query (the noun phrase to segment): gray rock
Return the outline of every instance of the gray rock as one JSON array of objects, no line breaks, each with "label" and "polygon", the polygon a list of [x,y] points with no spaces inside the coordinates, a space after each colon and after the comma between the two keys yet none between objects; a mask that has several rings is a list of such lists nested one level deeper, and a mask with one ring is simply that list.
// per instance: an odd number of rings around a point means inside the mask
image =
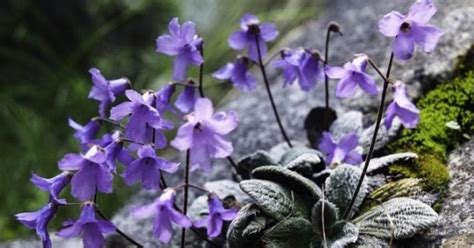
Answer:
[{"label": "gray rock", "polygon": [[[440,218],[437,227],[431,230],[425,237],[427,243],[426,247],[445,245],[449,247],[472,247],[474,244],[474,187],[474,139],[471,140],[452,152],[449,157],[449,162],[448,166],[450,170],[451,179],[446,194],[443,198],[442,208],[439,214]],[[454,246],[454,244],[463,244],[461,243],[470,244],[467,246]]]},{"label": "gray rock", "polygon": [[358,111],[349,111],[338,118],[332,123],[330,128],[330,132],[335,140],[339,140],[346,134],[351,133],[355,133],[360,138],[363,130],[363,114]]}]

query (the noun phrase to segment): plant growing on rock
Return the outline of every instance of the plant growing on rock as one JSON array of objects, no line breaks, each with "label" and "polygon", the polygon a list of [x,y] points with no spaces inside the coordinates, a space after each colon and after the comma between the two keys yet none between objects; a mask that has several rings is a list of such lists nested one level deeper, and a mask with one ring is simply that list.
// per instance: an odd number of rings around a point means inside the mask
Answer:
[{"label": "plant growing on rock", "polygon": [[[382,172],[395,162],[399,163],[418,157],[412,153],[399,153],[372,159],[375,150],[383,148],[401,126],[414,129],[419,119],[419,110],[408,100],[406,85],[389,77],[393,58],[407,60],[412,56],[415,43],[430,53],[443,33],[427,23],[436,10],[430,0],[417,0],[406,17],[396,11],[385,15],[379,22],[380,33],[395,38],[387,71],[384,75],[372,59],[364,54],[356,54],[353,59],[342,66],[329,65],[328,56],[331,32],[342,34],[338,24],[328,24],[324,59],[317,50],[308,48],[283,49],[263,62],[268,52],[266,43],[274,40],[279,33],[274,24],[260,22],[256,16],[247,14],[242,17],[239,30],[232,33],[228,40],[231,49],[247,51],[214,73],[214,77],[221,80],[229,80],[239,89],[246,92],[256,89],[257,79],[249,70],[253,64],[259,68],[271,106],[286,146],[284,153],[257,151],[235,163],[232,157],[233,147],[228,135],[239,126],[236,112],[214,112],[212,101],[205,97],[203,84],[204,52],[205,42],[198,35],[192,22],[179,23],[178,18],[173,18],[169,24],[169,34],[158,36],[156,52],[175,57],[172,81],[158,91],[148,90],[139,93],[127,79],[108,80],[95,68],[90,70],[94,84],[89,97],[100,102],[98,115],[83,126],[71,120],[69,125],[76,130],[74,135],[81,145],[81,152],[66,154],[57,164],[62,173],[50,179],[33,175],[31,180],[39,189],[50,192],[50,201],[38,211],[18,214],[17,219],[38,233],[45,247],[52,247],[47,227],[57,211],[65,207],[82,207],[79,220],[66,222],[58,234],[63,238],[81,236],[85,247],[104,247],[104,234],[115,232],[137,247],[143,247],[139,240],[143,237],[131,237],[110,222],[101,211],[97,199],[101,193],[112,194],[114,177],[121,176],[128,185],[139,183],[147,190],[158,190],[162,193],[151,203],[131,210],[137,218],[153,218],[153,236],[164,244],[172,241],[176,225],[181,231],[179,246],[184,247],[189,244],[190,229],[200,240],[214,246],[222,246],[226,242],[232,247],[344,247],[351,244],[371,246],[374,242],[384,244],[411,237],[435,224],[438,216],[428,205],[399,192],[395,198],[383,193],[393,191]],[[310,147],[302,147],[288,137],[275,104],[266,70],[268,64],[279,55],[272,65],[282,70],[286,86],[298,81],[302,91],[311,91],[324,77],[326,97],[326,104],[321,114],[306,121]],[[351,98],[359,87],[371,97],[380,93],[375,80],[368,72],[369,64],[383,80],[382,94],[376,122],[364,128],[361,112],[349,112],[337,117],[329,105],[328,79],[339,79],[336,91],[337,98]],[[214,159],[226,159],[241,179],[240,187],[252,200],[247,204],[235,196],[232,205],[219,187],[211,189],[190,183],[190,172],[195,171],[210,172]],[[185,154],[184,163],[171,162],[157,153],[169,145],[164,133],[177,125],[164,114],[174,114],[179,120],[176,137],[170,142],[171,146]],[[206,209],[188,214],[190,188],[206,195]],[[164,174],[175,174],[180,168],[183,172],[182,183],[170,186]],[[59,196],[65,187],[70,184],[72,196],[79,202],[68,202]],[[389,86],[395,91],[393,100],[385,112],[384,103]],[[189,66],[199,66],[198,80],[187,78]],[[120,95],[125,95],[127,100],[112,106]],[[178,96],[173,97],[179,87],[183,88]],[[387,116],[381,126],[384,112]]]}]

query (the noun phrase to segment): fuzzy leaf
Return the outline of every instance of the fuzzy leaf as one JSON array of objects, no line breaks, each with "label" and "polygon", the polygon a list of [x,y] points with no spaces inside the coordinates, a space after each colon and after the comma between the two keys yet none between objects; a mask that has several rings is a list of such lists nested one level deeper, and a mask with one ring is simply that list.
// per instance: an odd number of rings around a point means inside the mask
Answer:
[{"label": "fuzzy leaf", "polygon": [[361,248],[371,248],[375,247],[380,248],[387,248],[390,246],[389,245],[388,241],[384,239],[380,239],[373,236],[367,235],[359,235],[357,242],[354,245],[354,247]]},{"label": "fuzzy leaf", "polygon": [[257,205],[253,204],[247,204],[239,210],[238,214],[229,226],[227,234],[227,240],[230,248],[253,247],[263,234],[263,231],[266,225],[267,219],[261,212]]},{"label": "fuzzy leaf", "polygon": [[271,217],[280,220],[290,215],[295,208],[294,200],[290,190],[285,188],[279,184],[273,182],[262,180],[254,179],[249,180],[245,180],[240,182],[240,186],[242,190],[250,196],[262,210],[264,212]]},{"label": "fuzzy leaf", "polygon": [[390,199],[397,197],[405,197],[412,196],[422,193],[422,188],[420,184],[421,179],[411,178],[400,179],[400,180],[388,183],[382,186],[371,193],[371,198],[375,199],[377,203],[378,202],[384,202]]},{"label": "fuzzy leaf", "polygon": [[[361,174],[361,170],[354,166],[344,164],[337,167],[331,174],[326,181],[325,186],[325,191],[327,196],[327,200],[331,202],[337,206],[339,210],[339,215],[343,215],[349,205],[358,183]],[[364,179],[352,209],[351,214],[357,211],[367,194],[367,181],[368,180]]]},{"label": "fuzzy leaf", "polygon": [[[333,204],[325,200],[319,200],[312,209],[312,219],[313,230],[319,237],[323,237],[323,231],[328,233],[332,225],[336,223],[338,219],[338,211],[337,207]],[[324,229],[323,226],[323,219],[324,221]]]},{"label": "fuzzy leaf", "polygon": [[317,172],[325,169],[325,165],[322,159],[322,153],[316,150],[303,147],[295,147],[288,150],[282,157],[279,163],[283,165],[286,168],[297,172],[302,175],[306,177],[311,177],[314,172]]},{"label": "fuzzy leaf", "polygon": [[438,214],[429,206],[419,201],[408,198],[401,197],[392,199],[370,210],[364,214],[356,218],[354,222],[359,228],[359,232],[381,238],[390,239],[393,233],[393,238],[398,239],[409,238],[419,232],[427,229],[435,225],[438,219]]},{"label": "fuzzy leaf", "polygon": [[349,222],[343,221],[338,221],[325,233],[325,237],[318,237],[314,242],[313,247],[343,248],[348,246],[348,245],[356,242],[359,234],[358,229],[355,225]]},{"label": "fuzzy leaf", "polygon": [[295,172],[282,167],[272,166],[263,166],[253,170],[252,174],[254,178],[267,180],[275,182],[285,186],[294,191],[300,194],[303,198],[308,199],[310,207],[319,200],[322,193],[319,187],[315,183],[308,179],[302,176]]},{"label": "fuzzy leaf", "polygon": [[307,220],[303,218],[299,217],[292,217],[283,220],[277,223],[272,227],[263,233],[262,241],[265,247],[272,248],[281,248],[298,247],[304,248],[309,247],[312,238],[311,231],[311,223]]},{"label": "fuzzy leaf", "polygon": [[[406,152],[404,153],[398,153],[376,158],[371,159],[367,172],[368,174],[372,174],[392,164],[401,162],[405,162],[419,158],[417,157],[419,156],[415,153],[410,152]],[[363,165],[364,161],[361,165],[362,167]]]},{"label": "fuzzy leaf", "polygon": [[273,160],[273,158],[266,152],[262,150],[259,150],[254,153],[245,156],[240,159],[237,163],[237,170],[238,174],[243,178],[241,179],[249,179],[252,170],[260,166],[269,165],[277,165],[277,162]]}]

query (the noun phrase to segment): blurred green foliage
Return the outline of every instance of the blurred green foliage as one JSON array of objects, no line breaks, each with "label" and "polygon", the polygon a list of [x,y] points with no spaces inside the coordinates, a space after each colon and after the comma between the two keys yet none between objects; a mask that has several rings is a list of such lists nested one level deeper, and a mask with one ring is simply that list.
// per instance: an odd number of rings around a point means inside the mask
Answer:
[{"label": "blurred green foliage", "polygon": [[[0,199],[3,205],[0,209],[0,240],[12,239],[31,232],[18,224],[14,217],[17,212],[37,210],[47,199],[47,194],[34,188],[28,181],[32,171],[46,177],[52,177],[58,172],[56,164],[65,152],[79,152],[78,146],[72,137],[72,131],[67,125],[67,118],[72,117],[82,124],[97,113],[96,102],[87,99],[91,83],[87,70],[93,66],[98,67],[107,78],[128,77],[137,90],[146,87],[155,88],[164,83],[171,73],[170,59],[155,53],[155,38],[166,31],[168,21],[174,16],[179,16],[181,21],[186,19],[198,22],[198,30],[205,40],[205,72],[210,73],[235,56],[235,52],[228,48],[226,40],[229,34],[238,27],[238,20],[243,13],[248,11],[258,15],[261,19],[276,22],[282,37],[285,32],[316,14],[317,6],[315,0],[262,0],[258,1],[246,0],[239,1],[223,0],[108,0],[98,1],[86,0],[6,0],[0,2]],[[126,187],[118,178],[113,194],[100,196],[99,204],[109,216],[137,189]],[[216,100],[222,99],[222,93],[231,88],[228,84],[219,83],[206,76],[206,93]],[[77,216],[77,209],[63,209],[53,226],[58,227],[64,216]],[[197,71],[193,69],[189,75],[196,75]]]}]

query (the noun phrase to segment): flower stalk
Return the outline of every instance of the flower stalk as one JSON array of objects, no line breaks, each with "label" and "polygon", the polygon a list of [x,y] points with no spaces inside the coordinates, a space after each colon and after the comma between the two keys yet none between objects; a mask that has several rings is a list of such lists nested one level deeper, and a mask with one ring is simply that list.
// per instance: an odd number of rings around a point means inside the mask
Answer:
[{"label": "flower stalk", "polygon": [[[324,61],[323,62],[325,68],[328,63],[329,51],[330,36],[331,32],[336,32],[340,35],[342,36],[342,32],[341,32],[339,27],[336,23],[332,22],[328,25],[326,36]],[[323,121],[328,124],[328,128],[329,126],[328,120],[329,118],[329,82],[328,84],[329,79],[326,73],[324,73],[325,87],[325,106],[324,117]]]},{"label": "flower stalk", "polygon": [[[347,220],[351,217],[350,214],[353,207],[356,199],[359,192],[371,159],[374,151],[375,143],[380,126],[382,118],[384,111],[384,104],[388,87],[390,74],[394,56],[394,53],[392,52],[390,57],[389,64],[384,78],[382,74],[384,81],[381,99],[377,115],[377,119],[375,125],[375,127],[371,142],[360,178],[357,185],[356,189],[351,199],[349,206],[344,214],[343,218]],[[369,63],[376,68],[373,63],[369,59]],[[377,67],[378,72],[380,72]]]},{"label": "flower stalk", "polygon": [[[184,197],[183,210],[182,212],[185,216],[187,213],[188,198],[189,188],[189,181],[190,161],[190,152],[189,148],[186,152],[185,174],[184,181]],[[185,240],[186,228],[182,228],[181,239],[181,247],[184,248],[185,246]]]},{"label": "flower stalk", "polygon": [[265,67],[262,60],[262,56],[261,54],[259,36],[255,34],[255,40],[257,49],[258,61],[259,67],[263,77],[266,88],[272,108],[281,132],[285,140],[290,148],[294,147],[293,146],[290,141],[282,124],[275,104],[273,98],[270,87],[266,72]]},{"label": "flower stalk", "polygon": [[[115,232],[137,247],[140,248],[144,247],[143,245],[136,241],[132,238],[126,234],[117,227],[115,227]],[[96,213],[103,219],[110,222],[108,218],[101,212],[97,206],[95,206]]]}]

